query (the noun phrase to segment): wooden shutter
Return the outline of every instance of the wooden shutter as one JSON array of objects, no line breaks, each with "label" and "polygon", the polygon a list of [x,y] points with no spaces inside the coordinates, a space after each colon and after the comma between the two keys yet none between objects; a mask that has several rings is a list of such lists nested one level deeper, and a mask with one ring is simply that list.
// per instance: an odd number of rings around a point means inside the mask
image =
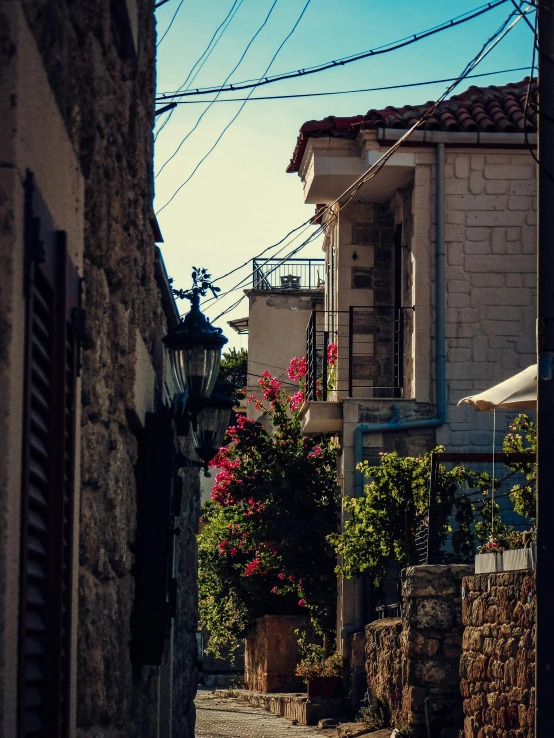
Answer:
[{"label": "wooden shutter", "polygon": [[69,718],[74,480],[75,450],[76,380],[78,369],[78,335],[82,317],[80,306],[80,279],[68,255],[65,233],[54,229],[47,209],[30,175],[26,181],[25,232],[26,353],[25,359],[24,426],[22,468],[22,493],[19,666],[18,703],[19,712],[18,735],[35,738],[62,738],[69,735]]}]

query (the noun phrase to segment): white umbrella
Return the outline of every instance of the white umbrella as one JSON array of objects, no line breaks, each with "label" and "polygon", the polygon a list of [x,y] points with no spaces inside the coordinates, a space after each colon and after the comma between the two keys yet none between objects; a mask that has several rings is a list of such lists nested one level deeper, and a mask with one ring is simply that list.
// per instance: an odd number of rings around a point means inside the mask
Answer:
[{"label": "white umbrella", "polygon": [[497,408],[517,410],[535,410],[537,402],[537,365],[533,364],[514,376],[478,394],[466,397],[459,401],[457,405],[472,404],[477,410],[493,410]]}]

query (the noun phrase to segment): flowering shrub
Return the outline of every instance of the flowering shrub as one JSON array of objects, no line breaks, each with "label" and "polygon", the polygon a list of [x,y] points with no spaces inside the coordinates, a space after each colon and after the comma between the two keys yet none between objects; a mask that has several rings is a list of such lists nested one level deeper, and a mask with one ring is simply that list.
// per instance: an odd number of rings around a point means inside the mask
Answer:
[{"label": "flowering shrub", "polygon": [[[210,650],[217,655],[223,647],[236,648],[254,619],[265,614],[289,614],[307,612],[319,631],[332,630],[335,619],[336,597],[335,556],[327,537],[335,529],[338,507],[336,488],[336,448],[328,438],[302,438],[298,413],[303,400],[303,388],[290,397],[277,378],[265,370],[258,381],[264,400],[249,399],[270,423],[271,431],[241,415],[227,433],[228,445],[221,449],[210,464],[219,469],[212,492],[212,500],[203,507],[203,526],[199,536],[199,592],[201,625],[210,631]],[[305,359],[294,359],[288,372],[301,380],[305,373]]]},{"label": "flowering shrub", "polygon": [[501,553],[506,549],[502,546],[491,536],[487,542],[487,543],[477,547],[478,554],[493,553]]}]

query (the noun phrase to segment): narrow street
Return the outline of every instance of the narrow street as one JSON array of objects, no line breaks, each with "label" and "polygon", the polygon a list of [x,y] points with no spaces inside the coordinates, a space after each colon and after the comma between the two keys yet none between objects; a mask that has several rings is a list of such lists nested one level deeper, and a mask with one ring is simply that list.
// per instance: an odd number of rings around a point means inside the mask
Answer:
[{"label": "narrow street", "polygon": [[306,738],[323,734],[315,728],[299,725],[293,725],[286,719],[266,712],[260,708],[251,707],[239,701],[235,698],[224,698],[205,688],[199,688],[196,700],[197,717],[196,726],[196,738],[281,738],[285,736],[289,738]]}]

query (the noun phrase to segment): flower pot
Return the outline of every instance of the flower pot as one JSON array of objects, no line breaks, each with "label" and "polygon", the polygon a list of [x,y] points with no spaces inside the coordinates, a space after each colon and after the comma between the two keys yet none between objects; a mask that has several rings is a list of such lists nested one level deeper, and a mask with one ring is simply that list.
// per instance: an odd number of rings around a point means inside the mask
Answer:
[{"label": "flower pot", "polygon": [[502,553],[487,553],[483,554],[479,554],[475,556],[475,574],[497,573],[503,571]]},{"label": "flower pot", "polygon": [[536,548],[535,544],[532,544],[531,548],[527,548],[508,550],[503,553],[503,571],[524,570],[533,570],[536,559]]},{"label": "flower pot", "polygon": [[308,681],[307,687],[308,691],[308,697],[311,698],[317,697],[327,699],[339,698],[342,696],[343,682],[342,677],[316,677]]}]

